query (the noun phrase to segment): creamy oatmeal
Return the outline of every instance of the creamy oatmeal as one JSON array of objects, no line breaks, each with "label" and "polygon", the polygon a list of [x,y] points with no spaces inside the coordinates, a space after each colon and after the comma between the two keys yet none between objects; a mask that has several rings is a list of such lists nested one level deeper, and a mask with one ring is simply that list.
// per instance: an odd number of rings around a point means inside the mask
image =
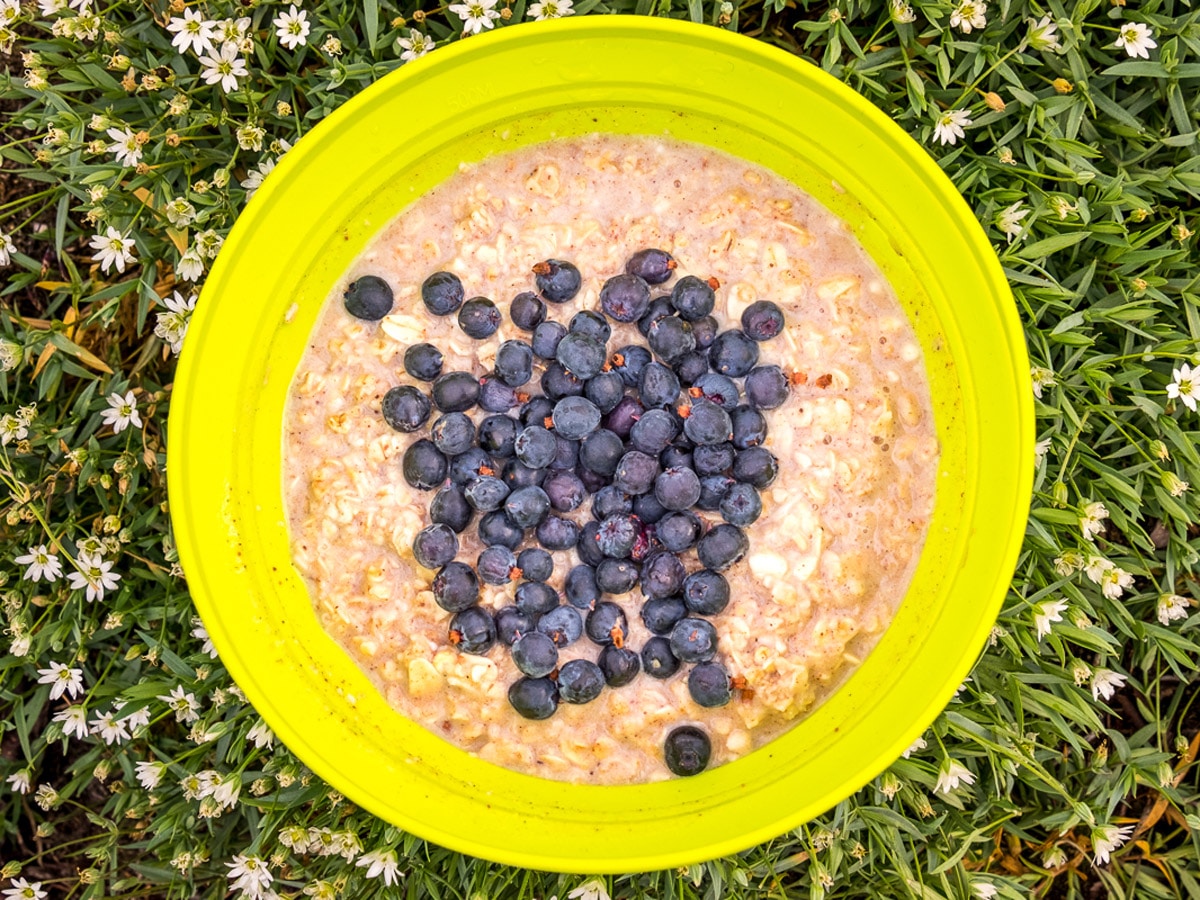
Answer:
[{"label": "creamy oatmeal", "polygon": [[[415,202],[382,232],[337,286],[321,315],[291,389],[284,439],[285,489],[294,562],[306,580],[322,624],[367,673],[397,711],[471,753],[506,767],[552,779],[603,784],[642,782],[670,777],[663,761],[663,738],[681,723],[701,727],[712,738],[712,766],[732,760],[776,737],[806,714],[847,676],[884,631],[909,583],[931,513],[938,451],[921,351],[895,296],[844,225],[795,187],[770,173],[707,148],[652,138],[593,136],[528,148],[469,167]],[[381,417],[381,398],[399,384],[430,388],[404,373],[403,351],[420,341],[435,344],[445,356],[444,370],[488,374],[501,341],[530,338],[507,319],[511,298],[533,288],[532,266],[548,257],[572,261],[583,273],[583,288],[571,302],[549,305],[549,317],[565,324],[579,309],[599,309],[598,289],[636,250],[665,249],[679,262],[675,275],[717,279],[715,315],[722,329],[740,327],[741,312],[756,299],[772,299],[787,315],[784,334],[762,344],[760,364],[777,364],[793,378],[785,405],[766,412],[769,450],[779,459],[779,477],[761,492],[762,515],[746,529],[750,553],[727,571],[732,602],[712,620],[719,637],[717,657],[736,680],[733,700],[721,708],[703,709],[688,696],[687,666],[665,681],[644,674],[582,706],[562,702],[549,720],[529,721],[512,710],[506,690],[519,677],[508,648],[498,643],[482,656],[461,653],[447,638],[450,615],[434,603],[433,575],[413,560],[413,537],[428,524],[431,493],[410,488],[401,474],[400,457],[429,427],[408,435],[392,430]],[[497,334],[480,342],[465,336],[453,316],[434,317],[420,303],[420,283],[439,269],[457,274],[470,296],[490,296],[505,315]],[[393,312],[377,324],[352,318],[340,300],[347,284],[368,273],[384,278],[396,292]],[[624,607],[634,650],[651,636],[639,617],[642,598],[639,589],[614,599]],[[492,611],[512,604],[516,582],[499,588],[481,583],[481,606]],[[473,524],[461,533],[458,560],[473,565],[482,548]],[[559,662],[596,657],[599,647],[585,637],[560,650]],[[550,585],[559,591],[578,556],[557,550]],[[614,322],[609,349],[644,341],[634,326]],[[689,572],[701,568],[693,549],[681,556]],[[591,516],[587,502],[570,516],[582,522]],[[710,525],[722,521],[718,513],[697,512]]]}]

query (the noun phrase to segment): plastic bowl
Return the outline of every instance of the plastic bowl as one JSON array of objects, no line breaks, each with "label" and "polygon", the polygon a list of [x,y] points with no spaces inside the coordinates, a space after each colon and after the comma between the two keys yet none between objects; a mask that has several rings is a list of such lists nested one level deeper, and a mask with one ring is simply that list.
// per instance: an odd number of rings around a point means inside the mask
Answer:
[{"label": "plastic bowl", "polygon": [[[1013,569],[1027,515],[1034,456],[1028,360],[1010,292],[987,239],[955,188],[923,150],[867,101],[805,61],[723,30],[655,18],[598,17],[522,25],[453,44],[384,78],[321,123],[282,159],[235,226],[206,283],[181,360],[169,424],[169,485],[175,532],[192,595],[225,665],[276,734],[314,771],[360,806],[427,840],[487,859],[540,869],[594,873],[659,869],[725,855],[778,835],[835,805],[884,769],[931,723],[968,672],[993,623]],[[942,451],[934,515],[916,577],[889,630],[856,673],[823,705],[783,737],[741,759],[691,778],[634,786],[568,785],[514,773],[474,758],[392,711],[376,689],[318,624],[304,585],[290,563],[281,489],[281,425],[286,392],[319,309],[331,287],[372,236],[411,200],[469,161],[548,138],[595,132],[662,134],[709,145],[766,166],[799,185],[847,221],[896,289],[924,348]]]}]

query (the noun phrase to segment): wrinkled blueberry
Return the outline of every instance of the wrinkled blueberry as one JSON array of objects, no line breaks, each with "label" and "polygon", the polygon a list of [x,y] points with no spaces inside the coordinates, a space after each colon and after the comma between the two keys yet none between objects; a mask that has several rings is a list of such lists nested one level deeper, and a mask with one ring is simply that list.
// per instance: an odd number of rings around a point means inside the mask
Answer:
[{"label": "wrinkled blueberry", "polygon": [[714,372],[708,372],[696,381],[693,387],[699,390],[702,397],[730,412],[736,408],[739,398],[739,389],[736,383],[730,377]]},{"label": "wrinkled blueberry", "polygon": [[344,293],[344,305],[348,313],[357,318],[369,321],[377,321],[385,317],[392,311],[394,299],[392,289],[381,277],[371,275],[361,277],[349,285]]},{"label": "wrinkled blueberry", "polygon": [[600,523],[597,541],[600,550],[606,557],[619,558],[628,558],[631,552],[639,530],[637,521],[631,515],[614,515],[603,519]]},{"label": "wrinkled blueberry", "polygon": [[513,298],[510,308],[510,318],[515,326],[525,331],[531,332],[545,320],[547,307],[544,302],[532,292],[521,292]]},{"label": "wrinkled blueberry", "polygon": [[766,341],[781,333],[784,327],[784,316],[780,308],[773,302],[766,300],[759,300],[750,304],[742,313],[741,320],[744,332],[755,341]]},{"label": "wrinkled blueberry", "polygon": [[587,614],[585,622],[585,631],[590,640],[601,645],[614,644],[623,645],[628,635],[628,626],[624,610],[617,604],[606,601],[600,602]]},{"label": "wrinkled blueberry", "polygon": [[459,412],[467,410],[476,405],[479,399],[480,387],[479,381],[471,374],[464,372],[452,372],[440,376],[433,382],[432,391],[433,402],[441,412]]},{"label": "wrinkled blueberry", "polygon": [[454,312],[462,305],[465,294],[463,286],[459,278],[451,272],[436,272],[425,279],[421,287],[421,297],[428,310],[434,315],[443,316]]},{"label": "wrinkled blueberry", "polygon": [[662,249],[648,248],[636,252],[627,260],[625,270],[629,274],[635,275],[652,285],[657,285],[669,280],[678,264],[670,254]]},{"label": "wrinkled blueberry", "polygon": [[709,358],[712,369],[721,374],[736,378],[746,375],[757,363],[759,352],[758,344],[740,330],[730,330],[719,333],[709,348]]},{"label": "wrinkled blueberry", "polygon": [[730,591],[728,582],[723,575],[711,570],[703,569],[688,575],[683,584],[683,601],[691,612],[703,615],[716,615],[723,611],[729,603]]},{"label": "wrinkled blueberry", "polygon": [[578,378],[585,381],[597,375],[603,368],[606,362],[606,348],[603,342],[582,333],[569,333],[557,344],[556,359],[565,369]]},{"label": "wrinkled blueberry", "polygon": [[564,398],[557,403],[552,414],[553,425],[556,433],[568,439],[581,440],[596,430],[600,423],[601,415],[596,405],[584,397],[572,396]]},{"label": "wrinkled blueberry", "polygon": [[595,519],[602,520],[610,516],[627,516],[633,512],[633,504],[629,495],[618,486],[614,484],[603,488],[592,496],[591,512]]},{"label": "wrinkled blueberry", "polygon": [[398,431],[409,433],[421,427],[428,419],[432,408],[429,398],[413,386],[399,386],[391,389],[385,394],[381,405],[382,416],[389,426]]},{"label": "wrinkled blueberry", "polygon": [[552,471],[542,484],[542,488],[549,500],[551,507],[558,512],[569,512],[579,507],[587,497],[587,492],[581,480],[574,473],[567,471]]},{"label": "wrinkled blueberry", "polygon": [[490,374],[482,377],[479,381],[479,390],[478,404],[483,410],[493,413],[503,413],[513,409],[520,405],[522,401],[521,396],[516,390],[508,385],[495,374]]},{"label": "wrinkled blueberry", "polygon": [[711,529],[697,544],[697,554],[702,565],[715,571],[723,571],[741,559],[748,550],[748,540],[742,530],[736,526],[728,524],[720,524]]},{"label": "wrinkled blueberry", "polygon": [[673,552],[659,552],[651,555],[644,561],[641,571],[641,579],[642,591],[648,599],[659,599],[674,596],[681,591],[686,574],[683,564]]},{"label": "wrinkled blueberry", "polygon": [[472,447],[453,457],[451,461],[449,475],[454,483],[466,486],[476,479],[488,475],[493,471],[491,458],[482,450],[476,447]]},{"label": "wrinkled blueberry", "polygon": [[467,484],[465,492],[468,501],[477,511],[488,512],[498,509],[504,505],[506,499],[509,495],[509,488],[501,479],[491,476],[483,476]]},{"label": "wrinkled blueberry", "polygon": [[413,555],[418,563],[428,569],[438,569],[452,561],[458,552],[458,541],[454,530],[444,524],[433,524],[421,530],[413,540]]},{"label": "wrinkled blueberry", "polygon": [[626,647],[619,648],[612,644],[608,644],[601,650],[597,662],[609,687],[620,687],[632,682],[639,672],[641,667],[640,657],[637,653]]},{"label": "wrinkled blueberry", "polygon": [[562,701],[577,704],[583,704],[598,698],[606,681],[599,667],[594,662],[584,659],[575,659],[564,664],[560,670],[558,680],[559,694]]},{"label": "wrinkled blueberry", "polygon": [[[581,637],[583,629],[583,622],[580,613],[573,606],[557,606],[541,616],[536,627],[537,631],[547,636],[559,647],[564,647],[573,643]],[[561,687],[561,672],[560,674],[560,689]]]},{"label": "wrinkled blueberry", "polygon": [[670,364],[685,354],[695,349],[695,341],[690,324],[682,319],[674,316],[667,316],[661,318],[650,326],[646,336],[651,350],[664,361]]},{"label": "wrinkled blueberry", "polygon": [[403,360],[405,369],[408,374],[416,379],[429,382],[434,380],[441,374],[444,360],[443,354],[433,345],[426,343],[419,343],[409,347],[405,352]]},{"label": "wrinkled blueberry", "polygon": [[513,662],[521,673],[532,678],[540,678],[548,675],[558,666],[558,651],[554,641],[540,632],[534,631],[523,635],[512,644],[511,651]]},{"label": "wrinkled blueberry", "polygon": [[473,606],[456,613],[451,620],[449,628],[449,640],[462,652],[474,655],[484,655],[495,644],[496,634],[494,620],[488,612],[477,606]]},{"label": "wrinkled blueberry", "polygon": [[540,425],[529,425],[518,433],[514,442],[514,454],[517,460],[534,469],[543,469],[550,465],[557,451],[557,444],[554,434]]},{"label": "wrinkled blueberry", "polygon": [[619,461],[613,475],[613,484],[626,493],[632,495],[644,494],[650,491],[659,472],[659,465],[655,457],[637,450],[631,450],[623,455]]},{"label": "wrinkled blueberry", "polygon": [[539,582],[547,582],[553,573],[554,567],[553,557],[547,552],[540,548],[526,548],[517,556],[517,564],[521,571],[521,575],[525,580]]},{"label": "wrinkled blueberry", "polygon": [[686,617],[675,624],[669,637],[672,653],[682,662],[705,662],[715,657],[717,646],[717,636],[715,628],[708,620],[696,617]]},{"label": "wrinkled blueberry", "polygon": [[694,469],[698,475],[703,476],[727,473],[733,465],[735,454],[733,443],[725,442],[717,444],[710,444],[697,446],[692,455]]},{"label": "wrinkled blueberry", "polygon": [[405,480],[410,486],[422,490],[430,490],[440,486],[446,479],[449,466],[447,459],[430,440],[422,438],[406,449],[402,461],[402,470]]},{"label": "wrinkled blueberry", "polygon": [[662,636],[654,636],[647,641],[641,650],[641,661],[643,670],[652,677],[663,679],[670,677],[678,670],[680,665],[679,661],[672,652],[669,640]]},{"label": "wrinkled blueberry", "polygon": [[485,548],[480,554],[477,560],[476,569],[478,577],[485,583],[498,586],[510,583],[514,576],[514,571],[517,567],[517,560],[510,549],[501,545],[494,545]]},{"label": "wrinkled blueberry", "polygon": [[699,509],[706,511],[717,511],[724,497],[735,482],[733,478],[723,474],[704,476],[700,479],[701,493],[695,505]]},{"label": "wrinkled blueberry", "polygon": [[552,716],[558,708],[558,691],[555,682],[548,678],[534,678],[522,677],[512,684],[508,691],[508,698],[511,706],[523,717],[534,720],[543,720]]},{"label": "wrinkled blueberry", "polygon": [[534,265],[533,271],[538,289],[546,300],[555,303],[563,303],[573,298],[579,291],[582,281],[580,271],[570,262],[554,259],[549,259]]},{"label": "wrinkled blueberry", "polygon": [[435,576],[432,583],[432,590],[435,601],[441,608],[449,612],[460,612],[475,604],[479,595],[479,588],[477,576],[470,566],[460,562],[453,561],[446,564]]},{"label": "wrinkled blueberry", "polygon": [[609,278],[602,287],[599,296],[601,306],[605,314],[616,321],[624,323],[635,322],[645,315],[651,303],[649,283],[638,275],[627,273]]}]

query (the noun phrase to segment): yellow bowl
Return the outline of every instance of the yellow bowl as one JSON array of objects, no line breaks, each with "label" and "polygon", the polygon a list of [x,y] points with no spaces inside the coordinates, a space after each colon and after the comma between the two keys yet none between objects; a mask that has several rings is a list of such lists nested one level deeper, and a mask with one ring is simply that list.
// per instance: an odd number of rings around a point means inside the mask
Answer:
[{"label": "yellow bowl", "polygon": [[[930,724],[966,676],[991,627],[1014,566],[1027,514],[1034,458],[1028,359],[1010,292],[988,241],[964,201],[925,151],[867,101],[815,67],[761,43],[719,29],[654,18],[596,17],[522,25],[449,45],[377,82],[321,123],[286,155],[238,220],[207,281],[181,359],[169,423],[169,486],[176,538],[193,597],[225,665],[277,735],[315,772],[359,805],[423,838],[483,858],[540,869],[594,873],[658,869],[728,854],[780,834],[838,803],[885,768]],[[890,628],[862,666],[834,696],[786,735],[742,759],[692,778],[635,786],[569,785],[517,774],[478,760],[397,714],[318,623],[304,584],[290,563],[281,487],[281,426],[286,392],[320,307],[334,284],[374,234],[411,200],[449,176],[460,164],[531,143],[597,131],[662,135],[705,144],[768,167],[803,188],[846,221],[894,285],[923,346],[932,389],[941,455],[934,515],[918,572]]]}]

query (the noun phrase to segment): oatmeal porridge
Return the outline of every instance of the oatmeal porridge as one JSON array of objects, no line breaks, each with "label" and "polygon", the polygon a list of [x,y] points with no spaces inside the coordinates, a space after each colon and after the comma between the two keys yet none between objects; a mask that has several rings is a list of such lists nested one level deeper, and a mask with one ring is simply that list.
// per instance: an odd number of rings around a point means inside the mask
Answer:
[{"label": "oatmeal porridge", "polygon": [[[533,146],[468,167],[413,203],[372,242],[328,299],[291,387],[284,436],[284,485],[294,563],[306,581],[320,620],[400,713],[483,760],[548,779],[623,785],[670,777],[671,740],[703,740],[709,767],[740,757],[786,731],[842,682],[886,629],[912,577],[931,513],[938,451],[920,347],[892,291],[845,226],[788,181],[715,150],[657,138],[593,136]],[[636,358],[666,373],[668,401],[651,403],[660,389],[628,376]],[[624,465],[636,448],[652,468],[639,496]],[[517,342],[533,372],[502,381]],[[441,452],[466,420],[466,441],[451,459]],[[546,463],[531,465],[542,430],[550,433]],[[652,421],[662,426],[666,441],[654,444]],[[477,406],[480,382],[494,406]],[[587,368],[587,389],[570,387]],[[532,435],[514,452],[512,436]],[[578,274],[577,290],[558,289]]]}]

